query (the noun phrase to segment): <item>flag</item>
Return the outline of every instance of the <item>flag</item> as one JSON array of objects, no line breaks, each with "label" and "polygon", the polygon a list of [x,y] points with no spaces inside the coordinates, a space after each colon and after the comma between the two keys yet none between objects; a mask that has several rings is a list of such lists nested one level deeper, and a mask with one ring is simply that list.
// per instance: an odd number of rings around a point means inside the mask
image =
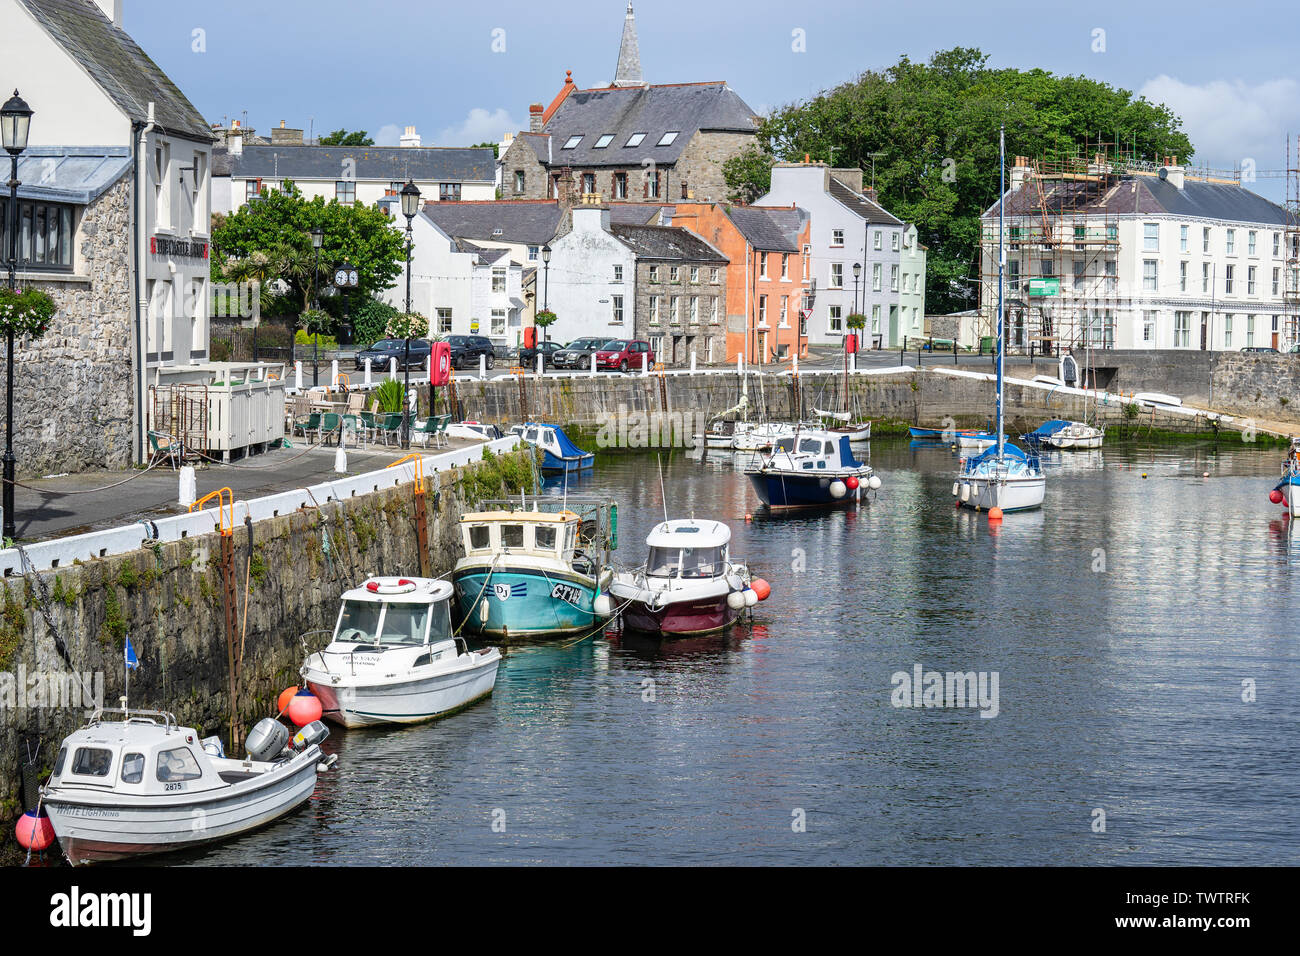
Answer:
[{"label": "flag", "polygon": [[130,640],[127,636],[124,651],[124,658],[125,666],[129,669],[139,668],[139,661]]}]

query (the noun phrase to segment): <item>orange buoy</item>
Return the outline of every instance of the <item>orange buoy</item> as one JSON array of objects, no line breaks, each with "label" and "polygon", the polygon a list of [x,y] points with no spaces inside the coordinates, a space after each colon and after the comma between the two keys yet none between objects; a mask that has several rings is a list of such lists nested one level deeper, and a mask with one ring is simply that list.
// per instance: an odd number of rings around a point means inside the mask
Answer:
[{"label": "orange buoy", "polygon": [[323,709],[319,699],[307,689],[303,688],[297,692],[289,704],[288,715],[294,724],[301,727],[321,718]]},{"label": "orange buoy", "polygon": [[52,823],[42,807],[39,814],[35,811],[28,811],[20,817],[16,827],[15,835],[18,843],[23,849],[41,852],[50,846],[55,840],[55,834]]},{"label": "orange buoy", "polygon": [[747,522],[752,522],[753,518],[752,513],[746,513],[743,519]]},{"label": "orange buoy", "polygon": [[988,515],[989,521],[1001,521],[1003,517],[1003,512],[1001,508],[995,506],[989,510]]},{"label": "orange buoy", "polygon": [[277,698],[277,716],[286,714],[289,710],[290,704],[293,698],[298,692],[300,688],[295,686],[284,689]]},{"label": "orange buoy", "polygon": [[765,580],[760,578],[756,578],[751,581],[751,587],[757,595],[759,601],[763,601],[770,595],[771,591],[770,584]]}]

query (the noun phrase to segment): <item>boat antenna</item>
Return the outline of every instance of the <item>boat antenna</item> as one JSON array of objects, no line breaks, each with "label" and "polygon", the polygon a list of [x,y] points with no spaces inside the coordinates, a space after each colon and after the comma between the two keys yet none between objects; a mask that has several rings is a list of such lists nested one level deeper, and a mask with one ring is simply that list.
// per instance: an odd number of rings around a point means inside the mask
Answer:
[{"label": "boat antenna", "polygon": [[997,419],[996,423],[997,457],[1000,462],[1004,459],[1003,412],[1004,315],[1004,275],[1005,259],[1004,236],[1004,213],[1006,200],[1005,187],[1005,124],[1000,127],[999,142],[1000,151],[999,176],[998,283],[997,294],[997,347],[996,374],[997,384],[996,405]]},{"label": "boat antenna", "polygon": [[664,512],[664,522],[668,522],[668,516],[666,500],[666,494],[663,475],[662,460],[661,455],[656,454],[661,490],[661,496]]}]

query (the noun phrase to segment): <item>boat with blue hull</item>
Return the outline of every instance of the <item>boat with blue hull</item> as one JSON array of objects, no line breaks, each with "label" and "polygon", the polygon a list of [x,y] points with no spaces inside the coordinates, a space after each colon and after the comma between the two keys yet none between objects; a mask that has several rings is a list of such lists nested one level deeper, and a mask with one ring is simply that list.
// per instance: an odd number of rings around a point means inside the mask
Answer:
[{"label": "boat with blue hull", "polygon": [[611,505],[558,500],[544,503],[538,498],[530,509],[502,502],[502,509],[466,514],[461,520],[463,555],[452,572],[458,614],[468,628],[484,636],[503,640],[571,634],[596,628],[613,612],[607,591],[612,575],[607,555],[616,545]]},{"label": "boat with blue hull", "polygon": [[819,507],[860,500],[868,489],[875,490],[882,484],[872,467],[854,458],[849,437],[819,430],[807,430],[778,440],[771,453],[756,466],[746,469],[745,473],[760,501],[774,509]]},{"label": "boat with blue hull", "polygon": [[542,450],[543,460],[541,466],[542,472],[577,473],[594,468],[594,453],[579,449],[559,426],[531,422],[512,427],[511,431],[528,443]]}]

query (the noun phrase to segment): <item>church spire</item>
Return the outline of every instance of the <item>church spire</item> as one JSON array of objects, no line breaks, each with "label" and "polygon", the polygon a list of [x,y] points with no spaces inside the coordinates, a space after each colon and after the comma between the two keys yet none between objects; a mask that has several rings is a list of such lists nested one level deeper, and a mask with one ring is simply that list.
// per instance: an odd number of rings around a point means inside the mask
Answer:
[{"label": "church spire", "polygon": [[646,86],[642,76],[635,22],[632,3],[628,2],[614,82],[614,87]]}]

